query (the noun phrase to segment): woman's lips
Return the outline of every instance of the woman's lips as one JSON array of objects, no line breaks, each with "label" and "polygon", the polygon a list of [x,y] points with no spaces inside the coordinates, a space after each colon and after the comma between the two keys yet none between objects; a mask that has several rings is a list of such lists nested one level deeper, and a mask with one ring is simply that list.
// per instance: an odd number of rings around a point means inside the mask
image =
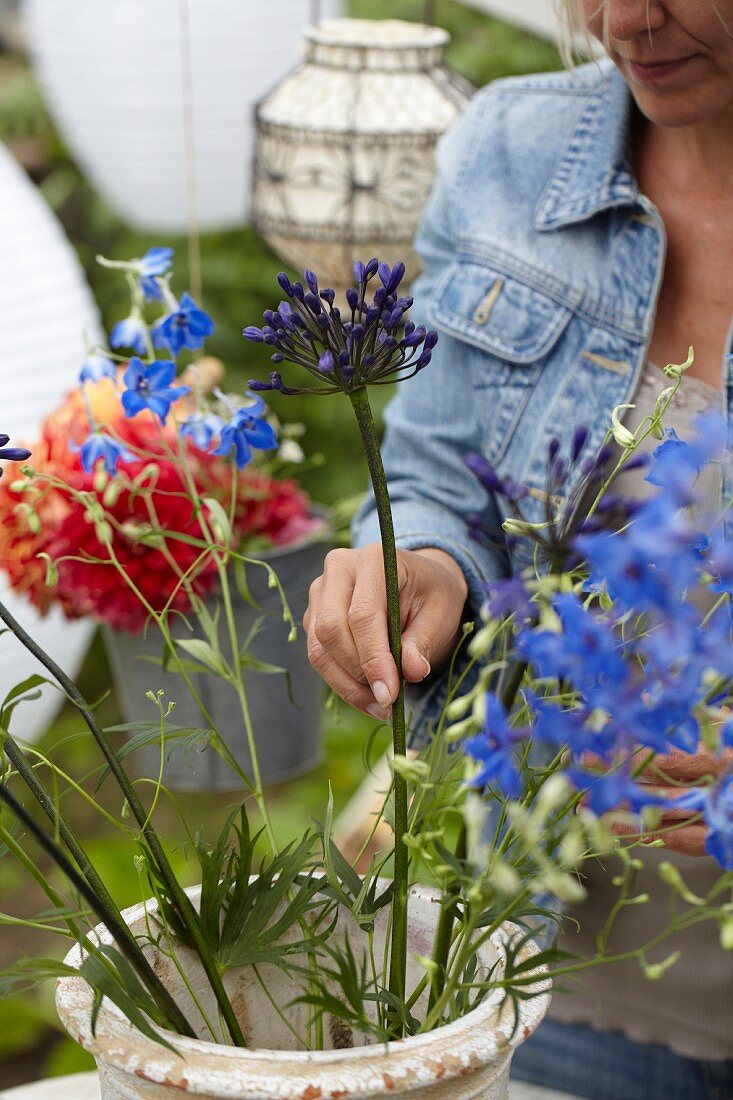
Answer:
[{"label": "woman's lips", "polygon": [[634,79],[642,83],[652,83],[657,82],[677,73],[691,61],[694,55],[667,61],[643,63],[626,58],[626,63]]}]

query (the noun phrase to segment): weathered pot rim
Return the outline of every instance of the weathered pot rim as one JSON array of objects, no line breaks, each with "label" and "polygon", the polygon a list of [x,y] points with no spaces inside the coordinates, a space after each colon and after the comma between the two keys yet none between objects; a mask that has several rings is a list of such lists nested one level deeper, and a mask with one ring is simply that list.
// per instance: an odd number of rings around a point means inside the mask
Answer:
[{"label": "weathered pot rim", "polygon": [[[91,1030],[93,991],[81,977],[67,976],[57,979],[56,1008],[62,1023],[71,1036],[97,1059],[144,1080],[193,1093],[235,1100],[254,1095],[280,1100],[298,1096],[308,1100],[367,1097],[393,1090],[409,1091],[468,1074],[504,1057],[532,1034],[544,1016],[550,1001],[549,991],[519,1003],[517,1027],[510,1012],[497,1019],[500,990],[488,995],[481,1005],[461,1019],[427,1033],[388,1043],[325,1051],[298,1051],[237,1048],[181,1036],[163,1029],[158,1029],[177,1053],[173,1053],[134,1029],[118,1008],[105,999],[97,1016],[96,1035]],[[157,910],[155,898],[122,911],[128,925]],[[509,922],[490,938],[496,951],[504,958],[504,938],[521,930]],[[427,887],[413,886],[410,896],[437,904],[438,896]],[[82,951],[77,945],[63,960],[69,966],[79,966]],[[535,943],[528,941],[518,955],[522,961],[538,953]],[[103,924],[94,930],[104,943],[112,940]],[[197,886],[185,890],[192,901],[197,901],[201,888]],[[546,966],[537,966],[538,982],[547,972]],[[313,1075],[311,1088],[302,1086],[309,1073]],[[348,1091],[344,1091],[344,1076],[350,1080]]]}]

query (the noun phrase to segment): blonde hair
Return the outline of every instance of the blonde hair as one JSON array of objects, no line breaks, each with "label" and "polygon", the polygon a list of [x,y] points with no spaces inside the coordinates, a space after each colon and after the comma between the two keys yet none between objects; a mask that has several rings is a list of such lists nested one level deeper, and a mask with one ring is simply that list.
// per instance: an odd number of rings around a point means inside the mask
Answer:
[{"label": "blonde hair", "polygon": [[[584,61],[593,56],[598,56],[593,46],[584,11],[583,0],[553,0],[559,19],[558,47],[563,61],[567,68],[571,68],[580,61]],[[599,10],[604,8],[604,42],[606,38],[607,10],[605,0],[597,0]]]}]

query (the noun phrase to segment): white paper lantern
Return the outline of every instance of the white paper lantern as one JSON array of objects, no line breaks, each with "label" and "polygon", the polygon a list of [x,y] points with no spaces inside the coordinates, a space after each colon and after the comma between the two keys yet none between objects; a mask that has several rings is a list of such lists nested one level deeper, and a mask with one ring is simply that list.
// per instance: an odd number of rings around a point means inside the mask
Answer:
[{"label": "white paper lantern", "polygon": [[[184,233],[189,225],[191,186],[195,185],[197,222],[203,231],[243,225],[248,215],[251,170],[252,114],[256,101],[292,66],[308,11],[308,0],[125,0],[26,0],[24,9],[31,52],[52,113],[70,150],[99,191],[131,225],[144,229]],[[342,0],[324,0],[324,14],[338,14]]]},{"label": "white paper lantern", "polygon": [[442,29],[409,22],[335,19],[306,30],[306,62],[278,84],[257,108],[257,138],[253,216],[255,225],[278,254],[297,268],[313,267],[324,282],[339,287],[350,282],[352,261],[376,256],[391,263],[402,258],[413,277],[419,265],[411,244],[434,178],[436,141],[469,101],[471,85],[443,65],[443,49],[450,36]]},{"label": "white paper lantern", "polygon": [[[5,148],[0,145],[0,392],[3,398],[0,431],[11,435],[11,445],[33,444],[42,418],[51,412],[74,384],[85,353],[84,333],[94,342],[101,339],[97,310],[77,259],[52,211]],[[4,574],[0,573],[0,598],[37,641],[69,674],[75,675],[93,632],[89,622],[70,623],[57,611],[42,619],[26,601],[11,592]],[[0,702],[13,685],[35,672],[43,672],[42,666],[8,633],[0,635]],[[45,729],[62,700],[59,693],[44,687],[41,699],[17,711],[13,729],[30,741]]]}]

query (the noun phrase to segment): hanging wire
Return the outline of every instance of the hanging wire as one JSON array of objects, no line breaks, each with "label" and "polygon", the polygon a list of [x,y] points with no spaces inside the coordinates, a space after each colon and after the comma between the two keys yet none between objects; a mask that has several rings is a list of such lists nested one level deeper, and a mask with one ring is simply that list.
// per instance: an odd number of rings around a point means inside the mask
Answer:
[{"label": "hanging wire", "polygon": [[198,219],[196,153],[195,128],[193,93],[193,75],[189,10],[189,0],[179,0],[180,55],[181,65],[181,84],[186,172],[186,186],[188,233],[187,237],[189,276],[189,283],[192,295],[199,304],[202,299],[202,279],[200,233]]}]

